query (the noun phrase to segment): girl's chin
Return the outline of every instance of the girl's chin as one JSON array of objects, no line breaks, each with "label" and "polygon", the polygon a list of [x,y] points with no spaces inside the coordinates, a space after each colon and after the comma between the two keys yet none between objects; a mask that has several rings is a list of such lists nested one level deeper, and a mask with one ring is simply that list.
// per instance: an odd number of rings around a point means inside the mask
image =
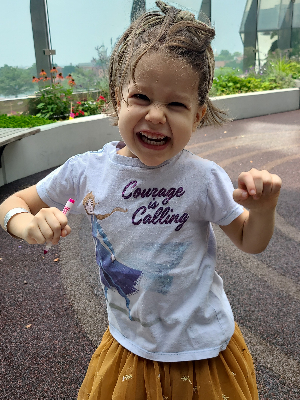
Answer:
[{"label": "girl's chin", "polygon": [[[118,155],[119,154],[123,156],[133,158],[137,158],[144,164],[150,167],[158,166],[166,161],[173,157],[169,153],[167,148],[169,142],[157,149],[158,146],[138,141],[130,151],[129,147],[127,145],[123,148],[118,151]],[[159,151],[157,150],[166,150],[166,152]]]}]

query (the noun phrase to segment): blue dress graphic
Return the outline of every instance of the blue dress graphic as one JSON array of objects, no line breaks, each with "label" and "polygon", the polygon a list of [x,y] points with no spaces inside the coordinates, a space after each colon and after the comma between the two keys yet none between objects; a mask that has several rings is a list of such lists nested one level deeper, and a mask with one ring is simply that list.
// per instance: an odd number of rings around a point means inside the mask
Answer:
[{"label": "blue dress graphic", "polygon": [[[99,267],[101,281],[104,286],[105,295],[107,300],[107,289],[116,289],[121,296],[125,299],[127,309],[131,320],[130,305],[130,301],[128,296],[134,294],[137,290],[136,285],[142,273],[141,271],[128,267],[116,260],[113,247],[94,214],[91,218],[93,235],[96,249],[96,260]],[[97,234],[98,232],[106,246],[103,245],[99,239]]]}]

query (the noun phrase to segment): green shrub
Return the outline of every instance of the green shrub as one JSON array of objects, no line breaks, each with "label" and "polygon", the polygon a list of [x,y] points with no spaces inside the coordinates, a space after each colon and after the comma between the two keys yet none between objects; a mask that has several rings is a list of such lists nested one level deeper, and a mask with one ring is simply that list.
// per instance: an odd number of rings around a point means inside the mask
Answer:
[{"label": "green shrub", "polygon": [[270,90],[274,88],[273,85],[267,83],[262,81],[261,79],[257,79],[253,77],[242,77],[236,76],[232,74],[226,75],[220,75],[214,79],[213,86],[213,90],[211,94],[217,96],[224,95],[228,95],[241,93],[254,92],[264,90]]},{"label": "green shrub", "polygon": [[63,119],[67,119],[69,117],[70,109],[70,100],[73,92],[73,88],[67,88],[63,87],[60,83],[56,83],[39,90],[36,98],[30,99],[29,104],[29,114],[34,115],[51,120]]},{"label": "green shrub", "polygon": [[101,95],[95,100],[90,99],[92,100],[83,99],[82,101],[77,101],[74,105],[72,102],[72,109],[70,115],[71,118],[75,118],[99,114],[104,110],[107,108],[106,99],[102,96]]},{"label": "green shrub", "polygon": [[37,93],[37,97],[29,100],[29,114],[34,115],[52,120],[63,120],[68,119],[71,113],[73,118],[99,114],[106,108],[106,98],[98,94],[98,98],[94,100],[89,92],[88,94],[88,98],[84,98],[80,99],[81,93],[73,94],[73,88],[67,88],[58,82],[50,86],[46,86]]},{"label": "green shrub", "polygon": [[43,125],[50,124],[55,122],[57,121],[52,120],[52,121],[44,118],[28,115],[29,116],[23,115],[17,115],[7,116],[7,114],[3,114],[1,115],[0,116],[0,128],[29,128]]},{"label": "green shrub", "polygon": [[300,79],[300,63],[293,61],[291,61],[289,65],[289,72],[291,75],[293,79]]},{"label": "green shrub", "polygon": [[213,86],[210,93],[210,96],[218,96],[235,94],[271,90],[287,88],[296,86],[290,74],[282,73],[271,73],[271,71],[268,67],[268,70],[264,72],[261,71],[257,73],[252,69],[246,76],[237,76],[235,71],[230,71],[227,69],[216,74],[214,79]]}]

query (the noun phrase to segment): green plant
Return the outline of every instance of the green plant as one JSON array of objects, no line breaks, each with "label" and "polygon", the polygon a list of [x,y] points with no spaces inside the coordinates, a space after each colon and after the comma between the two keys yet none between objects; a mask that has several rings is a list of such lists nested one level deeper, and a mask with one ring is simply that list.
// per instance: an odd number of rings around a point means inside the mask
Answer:
[{"label": "green plant", "polygon": [[225,66],[226,67],[223,67],[215,69],[214,77],[217,78],[221,75],[231,75],[240,76],[242,73],[242,69],[238,68],[234,68]]},{"label": "green plant", "polygon": [[7,116],[7,114],[4,114],[0,115],[0,128],[29,128],[43,125],[50,124],[55,122],[57,121],[52,121],[47,119],[29,115],[25,116],[26,115],[17,115]]},{"label": "green plant", "polygon": [[267,63],[257,71],[254,67],[250,67],[246,74],[242,75],[240,70],[226,67],[222,68],[216,70],[213,86],[210,93],[211,96],[216,96],[261,91],[287,88],[296,86],[295,85],[294,79],[300,77],[300,64],[294,60],[290,60],[277,51],[269,55]]},{"label": "green plant", "polygon": [[274,88],[279,89],[294,87],[295,85],[294,79],[298,78],[300,73],[300,65],[298,62],[290,60],[288,57],[288,51],[283,52],[283,51],[277,49],[277,50],[273,52],[269,52],[268,57],[266,62],[258,71],[252,66],[247,73],[247,77],[253,77],[259,79],[263,82],[269,83],[270,85],[274,85]]},{"label": "green plant", "polygon": [[30,100],[29,109],[29,113],[36,116],[46,118],[51,120],[64,119],[68,117],[70,110],[70,102],[73,91],[73,88],[65,88],[59,83],[55,83],[50,86],[46,86],[45,88],[41,89],[37,93],[37,97]]},{"label": "green plant", "polygon": [[242,93],[253,92],[267,90],[271,90],[279,88],[279,84],[271,80],[265,82],[262,78],[258,78],[251,76],[245,77],[237,76],[233,74],[227,74],[225,75],[220,75],[214,79],[213,86],[210,95],[213,96],[228,95]]},{"label": "green plant", "polygon": [[70,116],[72,118],[76,118],[85,116],[94,115],[98,114],[102,112],[106,106],[106,99],[102,96],[101,95],[95,100],[87,100],[77,101],[71,111]]},{"label": "green plant", "polygon": [[283,55],[281,51],[277,51],[270,55],[269,56],[266,65],[265,69],[267,74],[274,77],[279,76],[283,76],[290,77],[297,80],[300,76],[300,63],[295,61],[288,58],[287,54]]},{"label": "green plant", "polygon": [[[64,78],[62,74],[58,72],[57,68],[53,67],[50,72],[51,74],[51,78],[47,76],[46,72],[42,69],[40,73],[40,79],[33,76],[32,81],[33,82],[39,83],[39,90],[36,94],[36,98],[30,100],[29,105],[29,114],[34,115],[52,120],[65,119],[68,117],[70,109],[70,102],[72,98],[73,91],[73,87],[76,83],[70,73],[67,77],[69,87],[62,86],[61,82]],[[49,84],[50,79],[55,83]]]},{"label": "green plant", "polygon": [[[41,71],[40,78],[33,77],[32,81],[44,86],[37,93],[36,98],[31,99],[29,102],[29,114],[50,119],[50,120],[57,119],[63,120],[69,118],[71,112],[71,118],[83,116],[94,115],[102,112],[106,106],[106,99],[101,95],[95,100],[96,93],[90,93],[89,98],[83,99],[81,93],[73,94],[73,88],[76,84],[70,72],[65,80],[61,72],[60,74],[55,67],[50,71],[55,82],[49,86],[49,80],[52,78],[48,78],[44,70]],[[103,78],[101,82],[104,89],[102,93],[106,94],[106,83]],[[68,86],[61,84],[63,80],[68,81]]]}]

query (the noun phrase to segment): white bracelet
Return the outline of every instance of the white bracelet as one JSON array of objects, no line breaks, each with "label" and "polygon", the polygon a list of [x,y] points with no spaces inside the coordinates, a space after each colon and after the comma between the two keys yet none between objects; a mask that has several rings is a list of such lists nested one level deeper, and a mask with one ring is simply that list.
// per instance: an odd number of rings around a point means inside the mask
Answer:
[{"label": "white bracelet", "polygon": [[30,213],[27,209],[21,208],[14,208],[7,212],[7,213],[4,218],[4,230],[7,231],[7,227],[8,223],[13,216],[20,213]]}]

